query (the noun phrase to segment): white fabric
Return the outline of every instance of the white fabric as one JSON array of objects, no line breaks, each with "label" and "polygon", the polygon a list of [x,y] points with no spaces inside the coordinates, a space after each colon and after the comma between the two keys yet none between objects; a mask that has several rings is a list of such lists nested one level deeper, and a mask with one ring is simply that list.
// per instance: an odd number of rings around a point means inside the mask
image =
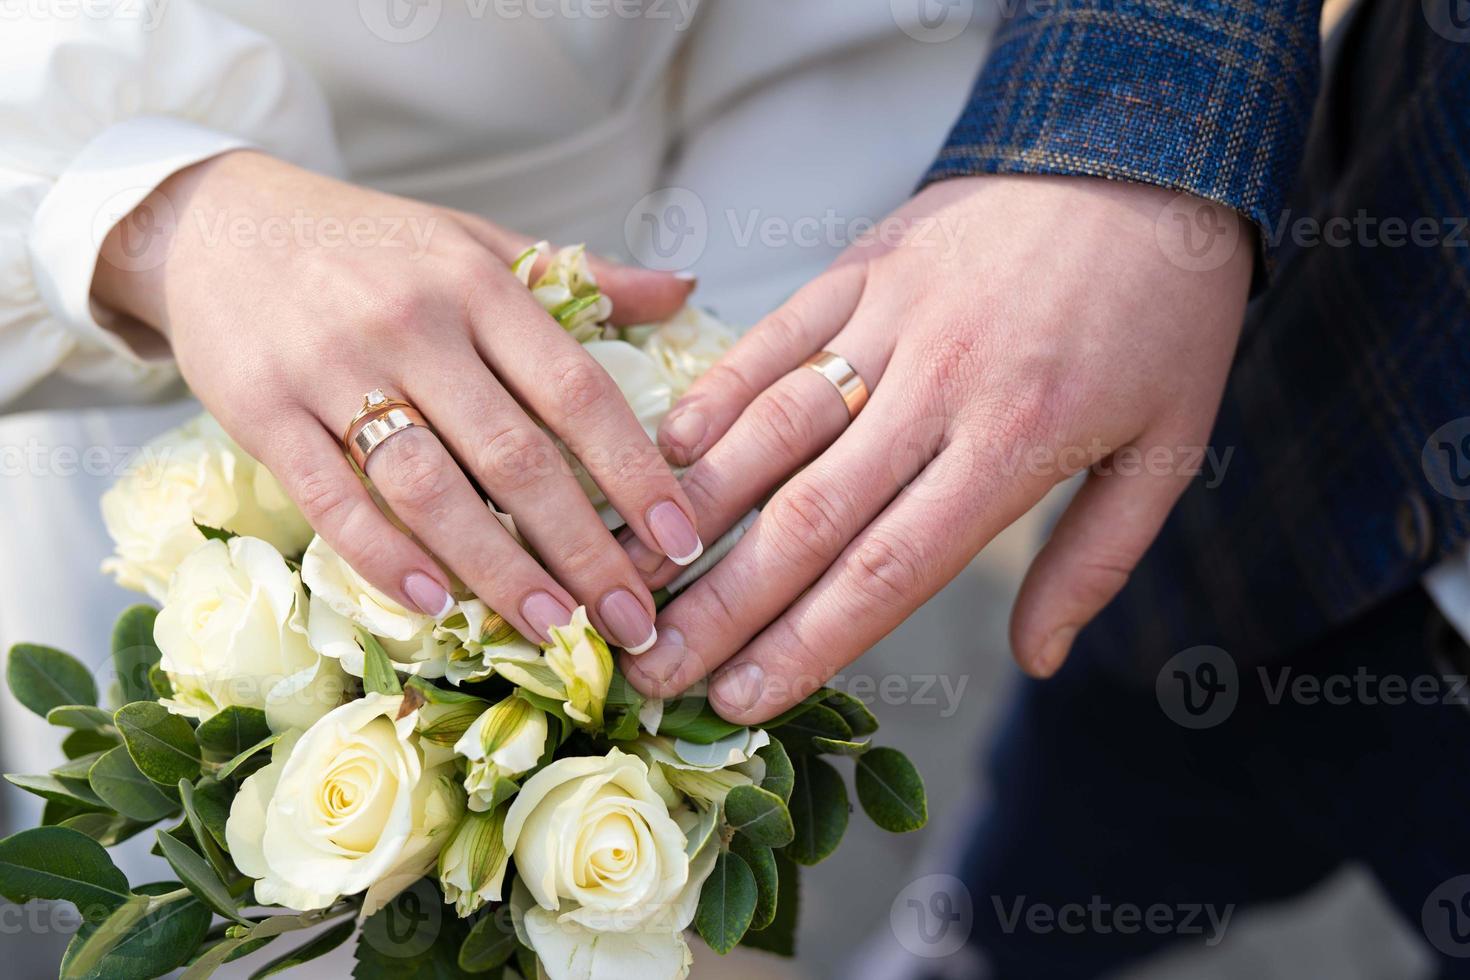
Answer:
[{"label": "white fabric", "polygon": [[[10,17],[0,0],[0,411],[149,399],[168,389],[173,366],[134,335],[118,337],[88,296],[101,231],[96,210],[112,216],[181,166],[242,143],[382,189],[476,212],[528,233],[626,255],[625,221],[640,197],[673,184],[701,198],[710,220],[694,270],[702,278],[696,300],[749,324],[828,264],[845,243],[838,234],[805,246],[739,234],[753,217],[795,227],[827,215],[879,219],[908,196],[958,113],[983,56],[985,25],[948,44],[922,44],[898,30],[883,0],[714,0],[694,8],[675,0],[647,0],[669,18],[497,17],[496,7],[544,12],[564,6],[548,0],[365,0],[320,4],[291,0],[119,0],[112,20],[89,16],[96,2],[72,5],[73,18]],[[167,407],[11,414],[0,425],[0,649],[21,639],[50,643],[103,665],[111,621],[134,598],[105,580],[97,567],[108,551],[97,500],[134,447],[198,408]],[[0,690],[0,765],[6,771],[42,771],[59,761],[58,733]],[[4,786],[4,832],[35,822],[39,801]],[[387,9],[416,31],[430,14],[438,19],[423,38],[400,44],[381,39]],[[144,840],[128,870],[157,872]]]}]

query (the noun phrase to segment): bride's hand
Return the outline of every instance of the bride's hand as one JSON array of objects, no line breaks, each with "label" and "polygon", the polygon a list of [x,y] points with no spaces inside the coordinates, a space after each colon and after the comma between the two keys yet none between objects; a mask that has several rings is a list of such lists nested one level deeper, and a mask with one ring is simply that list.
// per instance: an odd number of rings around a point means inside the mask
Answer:
[{"label": "bride's hand", "polygon": [[[1157,188],[1081,178],[997,177],[962,178],[932,185],[893,216],[907,233],[901,244],[857,246],[752,331],[669,413],[659,437],[671,461],[694,464],[681,479],[711,540],[789,477],[733,552],[659,614],[659,644],[623,665],[638,688],[669,697],[718,667],[709,695],[726,719],[749,724],[768,719],[835,675],[952,579],[989,540],[1067,476],[1092,466],[1092,473],[1028,572],[1012,617],[1012,645],[1022,667],[1040,677],[1058,668],[1077,633],[1120,589],[1199,463],[1226,378],[1246,301],[1253,254],[1247,225],[1227,209]],[[798,364],[822,349],[845,357],[871,388],[871,400],[852,423],[834,384]],[[1227,235],[1224,253],[1201,261],[1179,238],[1198,227]],[[655,588],[679,570],[632,541],[628,550]]]},{"label": "bride's hand", "polygon": [[[628,648],[651,640],[653,601],[639,575],[607,530],[540,422],[570,447],[643,543],[663,554],[683,558],[699,547],[689,502],[608,375],[537,303],[508,267],[528,242],[481,219],[368,190],[298,169],[256,152],[234,152],[189,168],[169,180],[115,229],[105,244],[93,288],[97,300],[164,333],[191,388],[238,442],[277,476],[323,538],[381,590],[407,606],[438,616],[447,609],[449,579],[425,548],[522,633],[543,638],[583,603],[605,637]],[[355,475],[338,440],[368,392],[376,387],[417,407],[433,426],[398,432],[371,455],[366,473],[421,546],[390,523]],[[673,276],[593,263],[621,323],[658,318],[679,310],[691,287]],[[512,537],[481,500],[466,471],[515,523],[550,571],[544,570]]]}]

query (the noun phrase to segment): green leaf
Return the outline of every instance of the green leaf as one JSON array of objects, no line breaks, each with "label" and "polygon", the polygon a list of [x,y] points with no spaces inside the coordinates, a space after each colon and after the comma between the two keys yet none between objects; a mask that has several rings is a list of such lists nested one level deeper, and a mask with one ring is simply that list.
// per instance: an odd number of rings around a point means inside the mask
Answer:
[{"label": "green leaf", "polygon": [[129,753],[139,770],[153,781],[172,788],[182,779],[194,780],[200,773],[200,752],[193,730],[183,718],[172,714],[157,702],[133,702],[118,709],[114,718]]},{"label": "green leaf", "polygon": [[273,960],[252,974],[249,980],[260,980],[281,973],[326,954],[340,946],[353,934],[356,926],[352,919],[348,919],[321,933],[306,943]]},{"label": "green leaf", "polygon": [[606,736],[611,741],[629,741],[637,738],[640,732],[638,714],[645,702],[643,695],[634,688],[619,670],[614,672],[609,688],[605,709],[609,717],[616,716],[616,720],[607,725]]},{"label": "green leaf", "polygon": [[83,833],[105,847],[111,847],[134,836],[148,827],[148,823],[133,820],[121,814],[95,812],[80,814],[61,821],[60,825]]},{"label": "green leaf", "polygon": [[[201,852],[222,882],[232,881],[236,874],[235,870],[221,850],[213,829],[207,827],[198,810],[195,786],[186,780],[181,780],[178,789],[188,827]],[[208,776],[201,779],[201,785],[217,785]]]},{"label": "green leaf", "polygon": [[725,799],[725,817],[728,824],[740,834],[757,843],[770,847],[783,847],[791,843],[794,837],[793,823],[785,802],[776,793],[751,785],[739,785],[730,790]]},{"label": "green leaf", "polygon": [[879,729],[879,723],[876,717],[864,703],[852,695],[845,692],[828,689],[823,705],[837,712],[847,724],[855,737],[871,736]]},{"label": "green leaf", "polygon": [[215,540],[227,542],[238,535],[234,532],[225,529],[214,527],[195,521],[195,526],[207,540]]},{"label": "green leaf", "polygon": [[229,778],[244,764],[257,754],[273,745],[279,740],[280,735],[272,734],[239,754],[216,770],[215,777],[221,781]]},{"label": "green leaf", "polygon": [[724,955],[737,945],[750,926],[758,901],[756,880],[750,868],[740,856],[729,851],[721,851],[712,872],[702,888],[694,920],[697,932],[715,952]]},{"label": "green leaf", "polygon": [[358,627],[358,634],[365,653],[363,683],[366,692],[390,695],[402,694],[403,689],[391,660],[379,640],[365,629]]},{"label": "green leaf", "polygon": [[230,759],[272,735],[264,712],[257,708],[230,706],[199,725],[195,733],[199,747],[214,756]]},{"label": "green leaf", "polygon": [[796,777],[790,807],[796,837],[785,852],[798,864],[813,865],[828,857],[838,846],[848,824],[849,806],[846,786],[837,770],[820,758],[808,755],[799,755],[792,759]]},{"label": "green leaf", "polygon": [[98,797],[120,814],[148,825],[177,812],[178,804],[167,792],[143,775],[124,747],[117,746],[102,755],[93,766],[89,775],[90,785]]},{"label": "green leaf", "polygon": [[482,973],[503,966],[514,955],[519,943],[507,915],[498,914],[498,910],[480,918],[473,926],[461,946],[458,955],[459,967],[469,973]]},{"label": "green leaf", "polygon": [[112,734],[85,730],[75,730],[65,737],[60,745],[67,758],[77,758],[99,752],[103,752],[120,744],[116,736]]},{"label": "green leaf", "polygon": [[72,759],[51,770],[52,775],[64,781],[79,781],[85,783],[88,779],[91,768],[104,752],[97,752]]},{"label": "green leaf", "polygon": [[204,776],[192,789],[192,812],[214,841],[222,848],[227,848],[225,829],[234,795],[233,787]]},{"label": "green leaf", "polygon": [[726,721],[717,714],[705,698],[695,695],[688,695],[666,703],[662,720],[659,727],[659,734],[699,744],[709,744],[731,735],[745,726]]},{"label": "green leaf", "polygon": [[19,905],[35,897],[71,902],[88,921],[101,921],[132,897],[126,878],[116,867],[100,844],[76,830],[62,827],[42,827],[22,831],[0,841],[0,893]]},{"label": "green leaf", "polygon": [[35,775],[17,774],[6,774],[4,778],[13,785],[44,799],[83,810],[98,810],[105,809],[104,801],[99,798],[85,782],[60,778],[50,774]]},{"label": "green leaf", "polygon": [[102,709],[89,705],[60,705],[47,711],[46,720],[53,725],[81,730],[112,730],[112,715]]},{"label": "green leaf", "polygon": [[[91,969],[79,973],[77,966],[85,956],[84,949],[97,933],[97,927],[85,923],[69,944],[61,962],[61,976],[67,980],[144,980],[165,975],[183,965],[203,941],[211,920],[210,911],[192,897],[187,897],[152,907],[117,935],[108,937],[111,947]],[[140,886],[136,891],[142,896],[163,895],[178,888],[175,882],[162,882]]]},{"label": "green leaf", "polygon": [[249,923],[238,911],[235,899],[209,862],[197,852],[167,831],[159,830],[157,834],[158,843],[163,855],[185,886],[205,904],[218,914],[243,924]]},{"label": "green leaf", "polygon": [[778,903],[779,875],[777,869],[775,854],[771,848],[754,842],[744,835],[737,835],[730,841],[730,850],[740,856],[751,869],[757,888],[757,902],[750,928],[754,930],[764,929],[774,921]]},{"label": "green leaf", "polygon": [[65,821],[80,815],[96,813],[95,811],[59,800],[45,800],[40,825],[45,826],[62,825]]},{"label": "green leaf", "polygon": [[799,868],[787,855],[785,851],[775,851],[774,856],[778,882],[775,916],[771,924],[764,929],[748,931],[742,940],[742,945],[787,957],[794,957],[799,904]]},{"label": "green leaf", "polygon": [[856,787],[858,798],[865,812],[882,829],[895,833],[910,832],[921,828],[927,823],[927,799],[922,777],[911,761],[899,750],[884,747],[873,749],[856,762]]},{"label": "green leaf", "polygon": [[11,647],[7,667],[7,681],[12,692],[21,703],[35,714],[45,717],[52,708],[69,705],[96,705],[97,689],[91,673],[80,661],[66,653],[47,646],[22,643]]},{"label": "green leaf", "polygon": [[812,740],[814,736],[847,741],[852,737],[852,730],[838,712],[823,705],[813,705],[798,717],[773,730],[772,734],[780,739],[788,752],[794,755],[817,751]]},{"label": "green leaf", "polygon": [[850,741],[814,736],[811,740],[813,751],[819,754],[836,755],[853,758],[859,757],[868,751],[871,746],[870,741]]},{"label": "green leaf", "polygon": [[766,773],[760,787],[778,795],[784,802],[789,803],[794,785],[794,769],[783,743],[773,735],[769,744],[758,750],[756,754],[766,763]]},{"label": "green leaf", "polygon": [[166,672],[159,665],[155,665],[148,671],[148,678],[155,697],[160,698],[171,698],[174,694],[172,684]]},{"label": "green leaf", "polygon": [[452,907],[446,907],[440,890],[426,877],[410,888],[364,922],[356,947],[356,963],[351,976],[359,980],[485,980],[486,974],[471,974],[459,966],[459,952],[470,929],[470,921],[456,917]]},{"label": "green leaf", "polygon": [[154,624],[159,611],[150,605],[135,605],[123,611],[115,623],[112,634],[111,647],[113,663],[117,676],[119,693],[122,703],[152,700],[158,697],[149,674],[159,663],[161,654],[154,640]]}]

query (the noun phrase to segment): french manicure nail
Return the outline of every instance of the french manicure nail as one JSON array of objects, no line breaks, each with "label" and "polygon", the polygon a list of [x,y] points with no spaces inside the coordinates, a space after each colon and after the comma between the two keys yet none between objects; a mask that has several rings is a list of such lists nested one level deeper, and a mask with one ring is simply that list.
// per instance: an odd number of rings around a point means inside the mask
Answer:
[{"label": "french manicure nail", "polygon": [[660,547],[669,558],[680,566],[686,566],[698,558],[704,550],[703,544],[693,525],[678,505],[671,501],[662,501],[649,509],[646,518],[650,531]]},{"label": "french manicure nail", "polygon": [[620,589],[609,593],[600,600],[598,608],[601,617],[612,635],[612,641],[631,654],[640,654],[652,647],[657,639],[657,631],[650,616],[642,604],[627,590]]},{"label": "french manicure nail", "polygon": [[689,454],[696,452],[705,436],[708,426],[706,416],[696,408],[687,408],[675,414],[664,423],[663,430],[664,440],[674,448],[680,449]]},{"label": "french manicure nail", "polygon": [[542,640],[549,641],[552,628],[564,626],[571,621],[572,613],[559,601],[547,592],[539,591],[531,594],[522,602],[521,609],[522,615],[531,627],[539,633]]},{"label": "french manicure nail", "polygon": [[697,274],[690,270],[679,270],[674,273],[674,278],[682,282],[688,283],[692,285],[697,284],[698,280]]},{"label": "french manicure nail", "polygon": [[713,683],[711,693],[735,711],[749,711],[758,703],[763,692],[765,675],[759,664],[752,662],[746,662],[723,669]]},{"label": "french manicure nail", "polygon": [[656,644],[646,653],[638,657],[635,668],[657,684],[667,684],[677,672],[687,652],[682,632],[672,626],[659,631]]},{"label": "french manicure nail", "polygon": [[453,600],[449,593],[436,581],[424,573],[415,571],[408,574],[403,581],[403,590],[421,612],[436,619],[441,619],[448,613],[453,604]]}]

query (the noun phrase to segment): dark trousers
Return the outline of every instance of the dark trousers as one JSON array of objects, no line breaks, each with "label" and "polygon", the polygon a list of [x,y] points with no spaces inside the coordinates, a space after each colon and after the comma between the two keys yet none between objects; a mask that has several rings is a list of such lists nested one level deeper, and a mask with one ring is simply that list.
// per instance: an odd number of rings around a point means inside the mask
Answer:
[{"label": "dark trousers", "polygon": [[1174,943],[1213,944],[1245,908],[1297,895],[1348,862],[1361,862],[1441,963],[1443,977],[1470,977],[1470,712],[1462,703],[1465,647],[1418,587],[1271,667],[1238,669],[1223,651],[1203,648],[1174,659],[1153,683],[1125,683],[1077,657],[1054,680],[1022,686],[989,763],[994,804],[980,823],[959,871],[974,910],[971,941],[992,965],[996,980],[1064,980],[1097,976]]}]

